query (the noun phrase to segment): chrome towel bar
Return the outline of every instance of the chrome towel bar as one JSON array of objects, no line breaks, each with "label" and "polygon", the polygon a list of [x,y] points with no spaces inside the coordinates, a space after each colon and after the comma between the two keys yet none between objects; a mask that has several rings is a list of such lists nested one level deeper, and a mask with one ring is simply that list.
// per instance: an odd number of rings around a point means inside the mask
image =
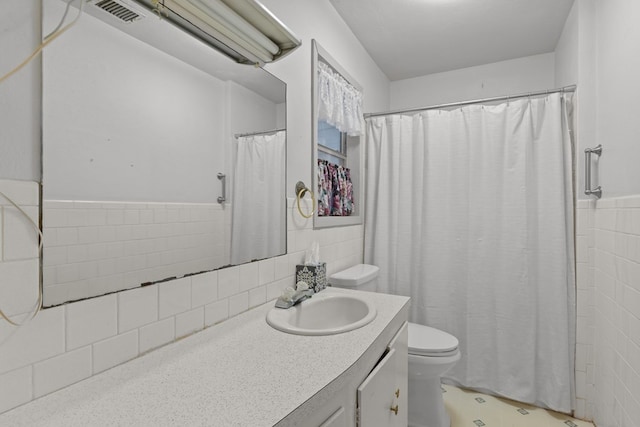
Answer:
[{"label": "chrome towel bar", "polygon": [[599,145],[594,148],[586,148],[585,151],[585,191],[584,191],[586,195],[594,195],[598,198],[601,198],[602,194],[601,186],[597,186],[596,188],[591,188],[592,184],[592,175],[591,171],[592,163],[592,153],[600,157],[602,153],[602,145]]}]

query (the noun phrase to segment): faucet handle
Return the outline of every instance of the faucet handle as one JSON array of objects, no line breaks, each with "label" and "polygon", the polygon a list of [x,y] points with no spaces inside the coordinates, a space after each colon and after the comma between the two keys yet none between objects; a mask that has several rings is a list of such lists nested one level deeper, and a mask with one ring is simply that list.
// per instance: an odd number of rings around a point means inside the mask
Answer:
[{"label": "faucet handle", "polygon": [[311,289],[298,290],[296,291],[290,287],[286,287],[281,296],[277,300],[275,306],[279,308],[289,308],[311,297],[315,292]]},{"label": "faucet handle", "polygon": [[304,281],[298,281],[296,284],[296,291],[301,291],[310,289],[309,285]]}]

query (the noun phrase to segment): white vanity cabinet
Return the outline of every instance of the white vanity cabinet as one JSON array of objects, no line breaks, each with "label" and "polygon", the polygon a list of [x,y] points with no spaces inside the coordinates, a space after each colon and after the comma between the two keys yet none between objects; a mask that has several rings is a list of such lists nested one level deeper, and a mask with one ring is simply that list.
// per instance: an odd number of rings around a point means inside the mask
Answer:
[{"label": "white vanity cabinet", "polygon": [[[362,366],[339,386],[323,397],[315,396],[321,401],[305,414],[301,413],[289,422],[278,423],[278,427],[298,426],[329,427],[384,427],[407,426],[407,393],[409,381],[409,360],[408,353],[409,331],[407,322],[404,322],[383,350],[382,354],[372,355],[369,362]],[[329,390],[323,390],[320,395]]]},{"label": "white vanity cabinet", "polygon": [[[113,424],[113,415],[117,412],[119,423],[129,425],[161,425],[170,419],[181,425],[236,425],[262,427],[385,427],[397,424],[405,426],[407,386],[407,326],[409,297],[340,289],[331,291],[337,294],[356,294],[377,307],[377,317],[366,326],[341,334],[321,336],[300,336],[279,331],[268,325],[265,318],[273,307],[272,301],[205,330],[97,375],[89,381],[83,381],[0,415],[0,426],[29,425],[75,425],[79,426]],[[364,402],[357,413],[358,387],[362,393],[380,397],[380,404]],[[163,405],[157,405],[158,396],[162,397]],[[390,410],[397,405],[398,415]]]},{"label": "white vanity cabinet", "polygon": [[408,420],[407,401],[408,379],[408,326],[406,322],[391,342],[385,355],[357,389],[357,415],[358,425],[362,427],[406,427]]},{"label": "white vanity cabinet", "polygon": [[397,426],[406,427],[408,420],[407,404],[408,382],[408,325],[405,321],[387,346],[381,358],[379,354],[368,365],[364,367],[339,390],[333,393],[321,406],[304,418],[305,424],[288,424],[293,425],[328,427],[393,427]]},{"label": "white vanity cabinet", "polygon": [[342,406],[337,410],[326,420],[319,427],[347,427],[348,423],[348,417],[347,412]]}]

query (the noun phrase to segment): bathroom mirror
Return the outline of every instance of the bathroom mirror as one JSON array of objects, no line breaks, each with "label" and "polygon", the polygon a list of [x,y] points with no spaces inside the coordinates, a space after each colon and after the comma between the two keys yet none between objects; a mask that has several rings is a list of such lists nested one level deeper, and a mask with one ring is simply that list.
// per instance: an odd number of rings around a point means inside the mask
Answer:
[{"label": "bathroom mirror", "polygon": [[[239,65],[148,11],[140,10],[142,18],[130,23],[122,22],[89,2],[75,25],[46,48],[43,54],[43,225],[44,231],[43,276],[44,306],[55,305],[286,253],[285,145],[286,85],[259,67]],[[53,30],[65,13],[66,1],[43,0],[43,35]],[[78,9],[70,7],[67,23],[77,15]],[[269,157],[268,167],[258,163]],[[260,197],[268,191],[268,204]]]}]

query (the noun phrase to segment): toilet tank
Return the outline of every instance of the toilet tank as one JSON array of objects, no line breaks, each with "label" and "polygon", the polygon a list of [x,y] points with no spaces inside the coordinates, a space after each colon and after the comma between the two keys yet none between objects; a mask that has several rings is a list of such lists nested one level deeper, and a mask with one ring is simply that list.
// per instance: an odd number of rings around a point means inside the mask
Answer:
[{"label": "toilet tank", "polygon": [[351,288],[359,290],[375,292],[377,289],[377,280],[379,272],[379,268],[376,266],[365,264],[358,264],[347,269],[333,274],[329,278],[329,283],[333,286],[343,288]]}]

